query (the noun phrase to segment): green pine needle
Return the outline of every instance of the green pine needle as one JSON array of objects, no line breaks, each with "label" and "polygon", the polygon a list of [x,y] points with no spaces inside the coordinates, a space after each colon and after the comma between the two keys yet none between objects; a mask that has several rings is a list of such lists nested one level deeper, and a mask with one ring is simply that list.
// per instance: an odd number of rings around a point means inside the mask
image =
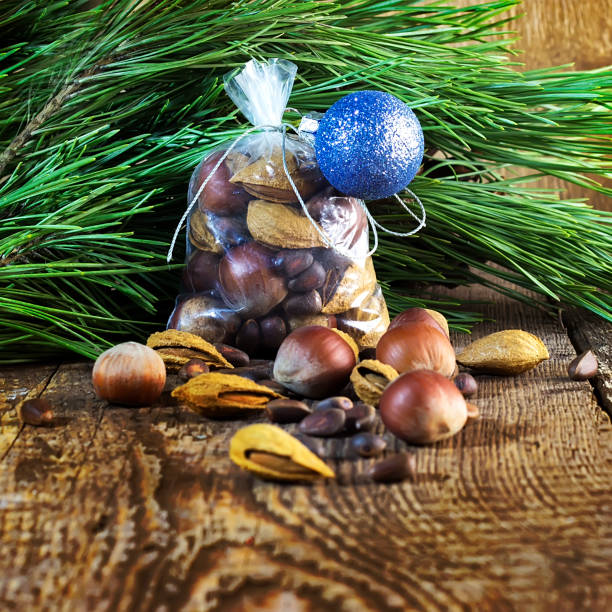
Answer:
[{"label": "green pine needle", "polygon": [[[298,64],[299,72],[289,105],[302,111],[324,111],[343,94],[363,89],[383,89],[406,101],[417,113],[425,133],[427,153],[421,173],[410,185],[427,206],[427,228],[406,240],[383,235],[374,261],[392,313],[417,304],[445,311],[455,328],[466,329],[479,317],[435,288],[476,282],[552,311],[564,304],[583,307],[612,319],[612,216],[529,183],[548,174],[611,196],[612,190],[599,180],[612,177],[611,144],[612,68],[578,72],[549,69],[521,73],[509,47],[513,39],[506,12],[517,0],[496,0],[461,9],[442,1],[410,1],[206,0],[106,1],[95,7],[88,1],[5,0],[0,20],[0,363],[45,359],[67,351],[90,357],[122,338],[142,339],[150,330],[164,325],[178,287],[182,253],[176,253],[173,267],[164,263],[174,226],[184,210],[187,181],[193,168],[212,148],[240,134],[246,125],[223,91],[221,75],[251,58],[284,57]],[[410,217],[388,202],[373,203],[370,208],[382,223],[402,231],[414,226]],[[526,168],[530,177],[516,177],[516,168]]]}]

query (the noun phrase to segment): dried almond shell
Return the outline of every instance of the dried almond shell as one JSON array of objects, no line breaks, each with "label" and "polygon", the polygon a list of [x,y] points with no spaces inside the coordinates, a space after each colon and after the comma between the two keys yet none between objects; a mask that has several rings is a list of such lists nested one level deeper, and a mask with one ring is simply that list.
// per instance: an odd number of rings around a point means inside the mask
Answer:
[{"label": "dried almond shell", "polygon": [[190,360],[196,358],[203,360],[210,366],[221,368],[232,368],[231,363],[210,343],[199,336],[183,331],[172,329],[151,334],[147,340],[147,345],[159,353],[168,369],[178,369]]},{"label": "dried almond shell", "polygon": [[357,364],[353,369],[351,373],[350,380],[357,395],[364,402],[373,406],[377,406],[384,390],[389,383],[400,375],[392,366],[373,359],[367,359]]},{"label": "dried almond shell", "polygon": [[278,204],[263,200],[254,200],[249,203],[247,215],[247,222],[248,230],[255,240],[264,244],[285,249],[294,249],[326,246],[313,224],[300,210],[288,205]]},{"label": "dried almond shell", "polygon": [[[259,198],[278,203],[289,203],[299,201],[293,188],[287,177],[283,164],[282,152],[279,147],[268,157],[262,157],[238,171],[231,177],[230,182],[239,184],[249,193]],[[289,173],[302,198],[306,199],[318,190],[322,181],[322,176],[313,160],[299,165],[295,155],[286,152],[285,159]]]},{"label": "dried almond shell", "polygon": [[471,343],[456,357],[458,363],[477,371],[495,374],[510,375],[518,374],[533,368],[542,361],[549,358],[549,352],[541,339],[534,335],[521,330],[514,329],[493,333]]},{"label": "dried almond shell", "polygon": [[219,254],[224,252],[222,245],[216,241],[207,224],[207,216],[199,210],[195,210],[190,217],[189,226],[189,240],[191,244],[200,250],[209,251]]},{"label": "dried almond shell", "polygon": [[247,378],[231,374],[210,372],[198,375],[172,391],[172,396],[185,403],[194,411],[205,416],[214,417],[226,417],[239,415],[251,410],[264,409],[267,403],[272,400],[284,397],[268,387],[258,384]]},{"label": "dried almond shell", "polygon": [[325,463],[298,440],[282,429],[273,425],[263,424],[254,424],[241,429],[231,438],[229,454],[231,460],[239,466],[266,478],[281,480],[313,480],[321,477],[334,478],[335,474]]},{"label": "dried almond shell", "polygon": [[335,288],[332,295],[322,295],[324,304],[321,312],[325,314],[339,314],[356,307],[375,291],[376,283],[376,276],[371,256],[362,263],[358,262],[352,262],[345,271],[340,281]]}]

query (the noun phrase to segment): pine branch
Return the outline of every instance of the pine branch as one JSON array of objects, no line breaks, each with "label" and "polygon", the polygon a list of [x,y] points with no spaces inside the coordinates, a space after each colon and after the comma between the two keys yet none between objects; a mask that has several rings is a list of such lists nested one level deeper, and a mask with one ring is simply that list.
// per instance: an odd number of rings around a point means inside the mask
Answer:
[{"label": "pine branch", "polygon": [[0,155],[0,177],[2,177],[7,166],[32,137],[34,132],[38,130],[46,120],[52,117],[62,108],[65,103],[79,91],[85,79],[98,73],[104,65],[112,60],[110,59],[105,62],[100,63],[82,72],[79,76],[51,98],[37,115],[31,119],[19,134],[17,134],[13,140]]},{"label": "pine branch", "polygon": [[[120,337],[143,338],[149,326],[163,326],[177,288],[179,271],[165,267],[164,258],[173,229],[183,209],[190,171],[212,148],[242,132],[245,125],[222,90],[221,75],[252,57],[284,56],[298,64],[300,73],[289,104],[303,111],[325,110],[343,94],[361,89],[381,88],[405,100],[417,113],[424,128],[429,154],[413,186],[426,204],[429,220],[426,231],[405,241],[383,237],[375,262],[392,311],[411,305],[427,305],[444,310],[462,330],[478,318],[447,298],[435,297],[435,285],[481,282],[523,300],[525,295],[507,289],[506,280],[540,294],[539,306],[551,309],[550,302],[580,305],[609,318],[612,311],[610,215],[526,185],[510,176],[509,167],[531,168],[532,178],[550,174],[610,195],[597,178],[611,177],[609,110],[612,105],[612,69],[571,73],[553,69],[518,73],[509,46],[513,34],[499,35],[510,23],[503,13],[517,0],[494,0],[465,8],[415,0],[346,1],[276,0],[106,1],[92,9],[86,0],[53,4],[40,0],[5,0],[0,21],[2,32],[0,59],[0,288],[0,361],[26,360],[67,350],[91,357]],[[386,225],[406,227],[410,220],[382,202],[371,207]]]}]

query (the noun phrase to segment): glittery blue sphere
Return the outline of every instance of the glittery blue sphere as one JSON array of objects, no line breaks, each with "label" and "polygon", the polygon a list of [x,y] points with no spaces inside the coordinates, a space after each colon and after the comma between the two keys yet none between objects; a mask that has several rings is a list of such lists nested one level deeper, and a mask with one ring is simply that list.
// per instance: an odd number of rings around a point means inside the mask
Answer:
[{"label": "glittery blue sphere", "polygon": [[391,94],[378,91],[360,91],[343,97],[329,108],[320,122],[315,139],[315,150],[318,163],[324,175],[331,185],[344,194],[368,200],[385,198],[397,193],[407,186],[417,173],[422,160],[424,149],[423,133],[418,119],[406,104]]}]

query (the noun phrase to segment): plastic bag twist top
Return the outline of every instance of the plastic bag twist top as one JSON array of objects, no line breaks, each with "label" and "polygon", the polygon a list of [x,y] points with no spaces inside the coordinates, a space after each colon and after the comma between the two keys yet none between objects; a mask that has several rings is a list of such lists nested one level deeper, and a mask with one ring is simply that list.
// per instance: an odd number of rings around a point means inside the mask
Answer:
[{"label": "plastic bag twist top", "polygon": [[263,63],[253,59],[247,62],[244,66],[224,75],[223,80],[226,93],[253,126],[281,126],[283,116],[293,85],[295,76],[297,72],[297,66],[288,60],[273,58]]}]

